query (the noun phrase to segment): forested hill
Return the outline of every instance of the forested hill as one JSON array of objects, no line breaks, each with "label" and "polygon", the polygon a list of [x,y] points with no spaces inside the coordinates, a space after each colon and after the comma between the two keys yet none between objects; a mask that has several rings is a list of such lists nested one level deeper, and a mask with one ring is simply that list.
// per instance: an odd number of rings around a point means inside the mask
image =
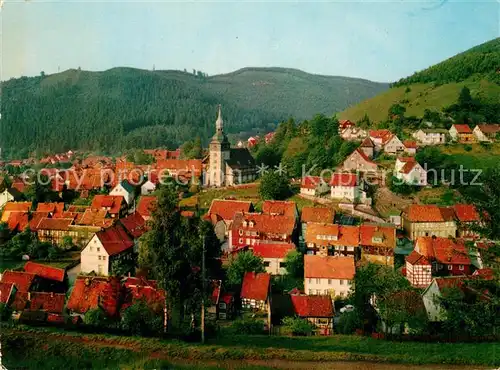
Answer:
[{"label": "forested hill", "polygon": [[[392,88],[376,96],[351,107],[340,114],[340,118],[358,121],[367,115],[372,122],[378,123],[387,119],[389,108],[396,103],[405,107],[407,116],[423,117],[426,111],[440,112],[447,107],[454,103],[462,88],[467,87],[471,92],[473,97],[487,104],[498,104],[500,93],[500,37],[479,45],[428,68],[416,73],[393,84]],[[494,122],[494,115],[490,115],[484,119],[490,119]]]},{"label": "forested hill", "polygon": [[278,122],[293,117],[299,120],[312,117],[316,113],[331,115],[387,89],[389,85],[359,79],[308,74],[298,70],[278,68],[245,68],[232,73],[208,77],[201,73],[191,73],[176,71],[151,71],[126,68],[116,68],[101,72],[91,72],[71,69],[57,74],[12,79],[3,83],[2,92],[2,117],[0,123],[0,147],[12,157],[21,157],[30,152],[60,151],[70,149],[78,149],[115,152],[130,148],[167,146],[173,148],[198,135],[206,142],[213,132],[217,104],[222,104],[226,130],[233,134],[250,134],[265,133],[275,128]]}]

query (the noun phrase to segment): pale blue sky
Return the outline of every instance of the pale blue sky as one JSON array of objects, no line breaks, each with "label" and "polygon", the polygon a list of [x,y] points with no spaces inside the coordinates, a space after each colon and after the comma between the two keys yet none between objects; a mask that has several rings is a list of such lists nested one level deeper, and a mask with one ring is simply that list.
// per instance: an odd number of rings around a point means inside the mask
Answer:
[{"label": "pale blue sky", "polygon": [[5,0],[2,12],[2,79],[24,75],[38,75],[42,70],[49,73],[80,67],[86,70],[103,70],[118,66],[126,66],[149,69],[155,64],[157,69],[199,69],[211,75],[228,72],[247,66],[270,66],[291,67],[314,73],[358,77],[381,81],[394,81],[478,44],[500,36],[500,0],[476,1],[432,0],[426,1],[396,0],[387,2],[373,1],[276,2],[265,1],[253,2],[232,1],[226,2],[112,1],[78,1]]}]

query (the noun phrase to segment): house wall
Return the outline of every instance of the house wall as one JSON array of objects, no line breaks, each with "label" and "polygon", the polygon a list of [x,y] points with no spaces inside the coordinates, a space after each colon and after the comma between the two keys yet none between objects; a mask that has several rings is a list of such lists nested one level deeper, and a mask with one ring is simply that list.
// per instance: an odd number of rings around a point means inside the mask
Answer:
[{"label": "house wall", "polygon": [[413,137],[419,142],[425,145],[429,145],[442,144],[446,143],[446,134],[442,133],[426,133],[422,130],[418,130],[417,132],[413,134]]},{"label": "house wall", "polygon": [[134,194],[132,193],[128,193],[120,184],[113,188],[109,194],[109,195],[118,196],[123,196],[125,200],[128,205],[132,202],[134,198]]},{"label": "house wall", "polygon": [[446,313],[437,302],[441,294],[437,285],[435,281],[425,290],[422,296],[423,302],[427,312],[428,318],[430,322],[435,322],[444,321]]},{"label": "house wall", "polygon": [[89,273],[93,271],[99,275],[108,276],[109,274],[109,256],[105,250],[101,242],[95,234],[81,253],[81,273]]},{"label": "house wall", "polygon": [[404,151],[405,148],[403,144],[398,138],[394,136],[384,147],[384,151],[385,153],[394,154],[400,151]]},{"label": "house wall", "polygon": [[466,134],[460,134],[458,135],[460,144],[461,143],[472,143],[476,142],[476,141],[475,137],[473,133],[468,133]]},{"label": "house wall", "polygon": [[[284,267],[285,259],[283,258],[263,258],[266,271],[268,273],[272,275],[282,275],[286,274],[286,268]],[[280,264],[283,264],[283,267],[280,266]]]},{"label": "house wall", "polygon": [[305,195],[314,196],[316,195],[316,189],[314,188],[307,188],[301,187],[300,189],[300,193]]},{"label": "house wall", "polygon": [[425,288],[430,284],[432,280],[432,276],[431,265],[413,265],[406,261],[406,276],[411,285],[415,287],[421,288]]},{"label": "house wall", "polygon": [[344,198],[348,199],[352,201],[359,198],[360,194],[359,193],[359,187],[357,186],[331,186],[331,197],[336,199],[340,199]]},{"label": "house wall", "polygon": [[14,199],[14,197],[6,190],[5,190],[1,193],[0,194],[0,208],[2,208],[7,202],[15,200]]},{"label": "house wall", "polygon": [[[274,241],[290,243],[292,239],[292,235],[284,234],[265,234],[256,230],[252,230],[251,228],[243,228],[238,230],[229,230],[229,248],[232,249],[236,247],[240,247],[248,245],[258,245],[262,241]],[[240,236],[240,234],[240,230],[242,232]]]},{"label": "house wall", "polygon": [[456,223],[454,221],[444,222],[412,222],[408,220],[403,216],[403,227],[406,231],[410,239],[413,240],[421,236],[427,236],[450,237],[448,236],[456,237],[457,229]]},{"label": "house wall", "polygon": [[342,279],[338,279],[314,278],[305,277],[304,282],[304,290],[306,294],[311,295],[329,295],[333,297],[337,296],[346,297],[350,290],[352,284],[351,280]]},{"label": "house wall", "polygon": [[446,273],[449,275],[455,276],[468,275],[471,273],[470,269],[470,265],[448,264],[446,264],[434,263],[433,268],[434,266],[434,272],[437,273]]},{"label": "house wall", "polygon": [[416,165],[408,174],[405,174],[400,172],[396,172],[396,178],[403,180],[405,183],[415,185],[422,186],[426,186],[427,184],[427,173],[420,165]]},{"label": "house wall", "polygon": [[150,181],[146,181],[141,187],[141,195],[147,195],[155,191],[157,186]]},{"label": "house wall", "polygon": [[355,152],[345,160],[343,164],[343,169],[347,171],[357,170],[362,171],[376,171],[377,167],[377,165],[376,164],[367,162],[362,158],[360,156],[357,152]]}]

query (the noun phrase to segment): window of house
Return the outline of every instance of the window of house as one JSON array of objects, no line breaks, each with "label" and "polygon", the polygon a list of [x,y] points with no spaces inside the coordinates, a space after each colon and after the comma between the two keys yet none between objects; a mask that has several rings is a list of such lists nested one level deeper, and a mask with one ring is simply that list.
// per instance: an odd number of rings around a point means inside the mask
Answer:
[{"label": "window of house", "polygon": [[328,279],[328,285],[332,285],[332,279]]},{"label": "window of house", "polygon": [[269,267],[270,263],[269,261],[265,261],[263,262],[264,266],[265,267]]},{"label": "window of house", "polygon": [[101,260],[101,256],[98,256],[98,260]]},{"label": "window of house", "polygon": [[464,265],[459,265],[459,270],[464,270]]},{"label": "window of house", "polygon": [[239,233],[240,236],[243,235],[243,230],[241,229],[240,228]]},{"label": "window of house", "polygon": [[327,289],[324,290],[324,295],[328,295],[329,294],[329,290]]},{"label": "window of house", "polygon": [[106,260],[106,256],[102,256],[102,260]]},{"label": "window of house", "polygon": [[243,244],[243,239],[241,238],[239,238],[239,244]]},{"label": "window of house", "polygon": [[309,278],[308,280],[309,284],[312,284],[312,278]]},{"label": "window of house", "polygon": [[309,289],[308,293],[309,295],[313,295],[314,294],[312,289]]},{"label": "window of house", "polygon": [[321,282],[319,278],[316,279],[316,284],[320,284],[320,282]]},{"label": "window of house", "polygon": [[447,266],[448,270],[452,270],[453,266],[451,265],[449,265]]},{"label": "window of house", "polygon": [[100,248],[98,246],[97,248],[97,252],[100,252]]},{"label": "window of house", "polygon": [[279,265],[280,268],[286,268],[287,266],[286,267],[286,262],[280,262]]},{"label": "window of house", "polygon": [[344,280],[340,279],[339,281],[340,285],[344,285]]},{"label": "window of house", "polygon": [[219,304],[219,308],[222,309],[226,309],[226,303],[222,302],[220,303]]},{"label": "window of house", "polygon": [[93,247],[90,247],[90,252],[94,251],[93,250]]}]

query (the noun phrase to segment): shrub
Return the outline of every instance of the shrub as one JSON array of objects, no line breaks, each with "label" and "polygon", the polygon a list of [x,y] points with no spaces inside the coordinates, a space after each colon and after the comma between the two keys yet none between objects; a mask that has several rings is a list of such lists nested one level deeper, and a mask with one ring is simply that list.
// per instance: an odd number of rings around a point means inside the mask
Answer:
[{"label": "shrub", "polygon": [[359,315],[355,310],[348,312],[342,313],[337,324],[336,331],[341,334],[351,334],[355,332],[355,330],[362,327],[362,323],[360,320]]},{"label": "shrub", "polygon": [[163,326],[163,316],[156,314],[143,300],[136,303],[125,309],[122,315],[121,324],[122,329],[134,335],[141,335],[146,336],[161,333]]},{"label": "shrub", "polygon": [[105,327],[107,324],[108,319],[107,318],[106,313],[100,308],[96,308],[90,310],[86,312],[84,316],[83,321],[86,325],[97,327]]},{"label": "shrub", "polygon": [[4,303],[0,303],[0,321],[3,322],[10,321],[12,313],[12,311],[10,307],[6,304]]},{"label": "shrub", "polygon": [[467,144],[465,145],[464,146],[464,150],[468,152],[472,150],[472,146]]},{"label": "shrub", "polygon": [[285,317],[282,321],[285,330],[293,335],[302,336],[308,336],[313,334],[314,328],[313,324],[306,320],[302,319],[298,317]]},{"label": "shrub", "polygon": [[235,320],[231,326],[233,332],[239,334],[263,334],[264,330],[264,325],[263,321],[251,318],[247,318],[245,319],[241,319]]}]

